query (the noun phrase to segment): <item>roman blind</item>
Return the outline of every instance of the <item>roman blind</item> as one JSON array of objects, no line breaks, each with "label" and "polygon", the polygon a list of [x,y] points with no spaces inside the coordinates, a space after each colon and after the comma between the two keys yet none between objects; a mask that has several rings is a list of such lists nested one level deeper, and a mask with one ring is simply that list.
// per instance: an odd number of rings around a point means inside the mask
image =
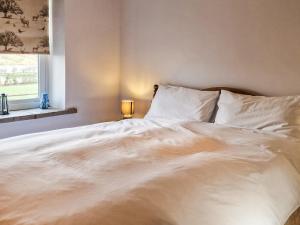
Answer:
[{"label": "roman blind", "polygon": [[49,54],[49,33],[48,29],[49,25],[49,4],[48,0],[0,0],[0,53],[23,54]]}]

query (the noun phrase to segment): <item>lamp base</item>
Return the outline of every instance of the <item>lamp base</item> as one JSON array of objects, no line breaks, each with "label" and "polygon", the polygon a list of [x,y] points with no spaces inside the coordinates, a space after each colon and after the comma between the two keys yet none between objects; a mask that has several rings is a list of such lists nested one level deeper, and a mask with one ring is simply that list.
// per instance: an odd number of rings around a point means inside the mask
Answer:
[{"label": "lamp base", "polygon": [[133,117],[133,115],[123,115],[123,119],[125,120],[128,119],[132,119]]}]

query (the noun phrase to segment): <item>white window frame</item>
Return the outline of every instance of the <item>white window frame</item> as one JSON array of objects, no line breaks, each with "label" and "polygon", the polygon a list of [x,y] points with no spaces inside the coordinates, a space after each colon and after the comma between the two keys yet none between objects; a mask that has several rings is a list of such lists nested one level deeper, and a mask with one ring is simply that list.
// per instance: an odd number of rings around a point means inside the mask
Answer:
[{"label": "white window frame", "polygon": [[12,111],[39,108],[40,103],[40,99],[43,93],[48,93],[48,56],[44,55],[38,55],[38,62],[39,90],[39,94],[38,98],[29,99],[23,100],[11,100],[11,102],[8,98],[9,110]]}]

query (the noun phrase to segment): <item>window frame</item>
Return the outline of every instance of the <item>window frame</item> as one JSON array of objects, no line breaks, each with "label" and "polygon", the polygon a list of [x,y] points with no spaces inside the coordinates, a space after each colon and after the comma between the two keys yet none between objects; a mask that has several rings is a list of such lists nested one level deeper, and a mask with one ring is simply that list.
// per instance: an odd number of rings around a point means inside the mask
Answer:
[{"label": "window frame", "polygon": [[39,94],[38,98],[27,99],[21,100],[10,100],[8,99],[9,110],[12,111],[24,110],[29,109],[39,108],[40,103],[40,99],[43,93],[47,93],[48,91],[48,72],[47,74],[48,68],[48,56],[44,55],[38,55],[38,79],[39,83],[38,84],[39,90],[38,94]]}]

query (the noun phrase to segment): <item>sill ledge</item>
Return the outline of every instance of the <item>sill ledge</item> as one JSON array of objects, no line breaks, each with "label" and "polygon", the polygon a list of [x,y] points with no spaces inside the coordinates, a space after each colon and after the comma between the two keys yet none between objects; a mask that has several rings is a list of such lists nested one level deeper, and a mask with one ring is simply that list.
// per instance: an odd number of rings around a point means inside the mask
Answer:
[{"label": "sill ledge", "polygon": [[11,111],[9,115],[0,115],[0,124],[3,123],[8,123],[15,122],[19,121],[32,120],[50,117],[65,115],[72,114],[76,114],[77,112],[77,108],[59,109],[54,108],[50,108],[46,110],[38,109],[34,109],[15,111]]}]

